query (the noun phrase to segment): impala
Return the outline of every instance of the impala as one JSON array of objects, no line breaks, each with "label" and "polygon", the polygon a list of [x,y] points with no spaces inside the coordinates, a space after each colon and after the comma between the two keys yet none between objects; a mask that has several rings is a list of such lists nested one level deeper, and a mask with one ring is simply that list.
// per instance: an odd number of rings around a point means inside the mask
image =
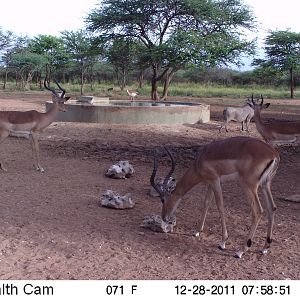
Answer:
[{"label": "impala", "polygon": [[[8,137],[10,133],[25,133],[29,134],[30,141],[32,146],[33,160],[35,169],[41,172],[44,172],[44,168],[40,164],[39,152],[38,139],[38,133],[40,133],[53,122],[59,110],[65,110],[64,103],[71,97],[65,97],[65,90],[55,81],[61,92],[60,96],[54,89],[47,86],[45,78],[44,85],[46,89],[52,92],[52,97],[53,105],[50,110],[45,113],[42,113],[35,110],[27,111],[0,111],[0,144]],[[5,171],[7,170],[0,161],[0,168]]]},{"label": "impala", "polygon": [[249,137],[234,137],[213,142],[205,147],[199,154],[196,159],[178,182],[175,189],[171,195],[166,192],[166,185],[175,168],[175,162],[171,153],[166,149],[171,160],[172,166],[164,181],[162,189],[154,183],[157,169],[157,163],[156,156],[154,156],[154,165],[152,174],[150,180],[151,184],[159,194],[163,204],[162,209],[162,218],[166,223],[174,217],[176,209],[184,195],[192,188],[200,182],[206,183],[208,187],[204,203],[204,208],[200,224],[200,231],[203,231],[206,217],[210,203],[214,196],[220,216],[222,228],[222,240],[219,246],[221,250],[225,250],[225,244],[228,238],[225,219],[221,182],[227,179],[238,179],[247,195],[251,205],[252,221],[249,234],[242,250],[236,252],[235,257],[241,258],[244,253],[250,249],[258,225],[263,213],[263,209],[258,194],[258,188],[261,187],[265,200],[268,220],[267,237],[262,253],[266,254],[272,241],[272,232],[276,207],[271,192],[271,182],[277,170],[280,159],[278,152],[271,146],[257,139]]},{"label": "impala", "polygon": [[254,102],[252,94],[252,106],[254,109],[254,118],[257,130],[265,140],[268,143],[273,146],[278,146],[292,143],[297,141],[297,139],[299,143],[300,131],[300,122],[295,122],[273,121],[270,123],[263,123],[261,119],[261,111],[264,109],[269,107],[270,103],[264,104],[263,96],[261,96],[261,103]]}]

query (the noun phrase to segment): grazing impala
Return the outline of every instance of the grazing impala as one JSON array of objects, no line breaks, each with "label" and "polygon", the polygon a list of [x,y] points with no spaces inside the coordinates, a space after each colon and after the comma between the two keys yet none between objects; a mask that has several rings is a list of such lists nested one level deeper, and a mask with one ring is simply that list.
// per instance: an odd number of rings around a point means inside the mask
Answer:
[{"label": "grazing impala", "polygon": [[270,123],[263,123],[261,119],[261,111],[264,109],[269,107],[270,103],[264,104],[263,96],[261,96],[261,103],[254,102],[252,94],[252,106],[254,109],[254,118],[257,130],[265,140],[268,143],[273,146],[278,146],[292,143],[297,141],[297,139],[299,143],[300,133],[300,122],[295,122],[273,121]]},{"label": "grazing impala", "polygon": [[256,229],[262,216],[263,210],[258,194],[258,188],[261,187],[265,200],[268,221],[267,238],[262,253],[266,253],[272,241],[272,231],[276,206],[273,200],[271,189],[271,183],[272,179],[276,173],[280,160],[278,152],[274,148],[260,140],[248,137],[235,137],[213,142],[204,148],[177,184],[174,191],[170,196],[166,191],[166,185],[175,168],[175,164],[174,159],[170,152],[166,149],[172,161],[172,166],[171,170],[166,177],[162,189],[154,183],[157,169],[157,162],[154,155],[154,168],[150,180],[151,184],[159,194],[163,204],[162,211],[162,217],[165,222],[170,221],[174,215],[181,198],[192,188],[202,181],[208,185],[204,208],[200,224],[200,231],[203,231],[205,221],[210,203],[214,197],[220,214],[222,229],[222,241],[219,248],[224,250],[228,235],[226,227],[221,182],[227,179],[239,179],[250,201],[252,216],[252,222],[246,243],[241,251],[236,252],[235,257],[240,258],[251,246]]},{"label": "grazing impala", "polygon": [[[59,95],[54,89],[47,86],[45,78],[44,85],[46,89],[52,92],[52,97],[53,105],[49,111],[45,113],[42,113],[35,110],[20,112],[22,111],[0,111],[0,144],[8,137],[10,133],[28,133],[31,141],[33,156],[33,160],[35,169],[41,172],[44,172],[44,170],[40,163],[39,153],[38,138],[37,134],[41,132],[53,122],[59,110],[64,110],[64,102],[68,100],[71,97],[65,97],[65,90],[56,82],[58,86],[62,93]],[[6,172],[6,168],[4,167],[2,162],[0,162],[0,168]]]}]

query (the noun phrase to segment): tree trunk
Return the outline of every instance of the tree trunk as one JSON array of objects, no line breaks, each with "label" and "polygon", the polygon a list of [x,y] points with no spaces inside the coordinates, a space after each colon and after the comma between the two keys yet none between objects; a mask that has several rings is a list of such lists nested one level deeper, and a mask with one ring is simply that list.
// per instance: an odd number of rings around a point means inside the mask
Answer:
[{"label": "tree trunk", "polygon": [[120,85],[121,91],[123,91],[126,85],[126,77],[127,79],[126,73],[126,69],[122,68],[121,79]]},{"label": "tree trunk", "polygon": [[8,68],[5,68],[5,73],[3,86],[3,90],[7,89],[6,88],[6,85],[8,77]]},{"label": "tree trunk", "polygon": [[166,100],[168,93],[168,89],[171,81],[176,71],[177,70],[173,69],[171,71],[166,73],[165,75],[164,84],[163,92],[162,96],[160,100]]},{"label": "tree trunk", "polygon": [[139,87],[141,89],[143,85],[144,76],[144,72],[142,69],[139,73],[138,77]]},{"label": "tree trunk", "polygon": [[63,84],[67,83],[66,82],[66,75],[65,68],[63,68],[63,72],[62,76]]},{"label": "tree trunk", "polygon": [[89,69],[90,74],[89,78],[90,84],[90,88],[92,92],[94,89],[93,84],[94,80],[94,76],[93,65],[91,62],[90,67],[90,71]]},{"label": "tree trunk", "polygon": [[126,85],[126,78],[127,78],[126,74],[126,70],[122,68],[121,69],[117,68],[115,68],[115,71],[117,79],[118,84],[121,90],[122,91],[123,91]]},{"label": "tree trunk", "polygon": [[157,75],[158,71],[158,67],[155,65],[152,66],[153,71],[151,83],[151,100],[159,100],[158,87],[158,77]]},{"label": "tree trunk", "polygon": [[293,68],[290,68],[290,85],[291,99],[295,98],[294,97],[294,79],[293,72]]},{"label": "tree trunk", "polygon": [[80,94],[82,97],[83,93],[83,87],[84,81],[83,76],[83,72],[81,72],[81,77],[80,90]]},{"label": "tree trunk", "polygon": [[82,59],[80,65],[81,65],[80,84],[81,85],[80,90],[80,94],[82,97],[83,93],[84,77],[84,63]]},{"label": "tree trunk", "polygon": [[158,87],[158,82],[156,78],[154,76],[152,79],[152,86],[151,95],[151,99],[157,101],[155,100],[159,100]]},{"label": "tree trunk", "polygon": [[32,82],[32,78],[33,76],[32,72],[28,72],[25,80],[23,81],[25,82],[24,85],[24,89],[26,90],[30,90],[30,83]]}]

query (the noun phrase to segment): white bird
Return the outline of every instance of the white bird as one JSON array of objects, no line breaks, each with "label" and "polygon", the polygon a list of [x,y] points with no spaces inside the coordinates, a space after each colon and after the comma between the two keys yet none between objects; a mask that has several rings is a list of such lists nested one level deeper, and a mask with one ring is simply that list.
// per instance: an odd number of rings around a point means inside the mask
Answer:
[{"label": "white bird", "polygon": [[127,90],[126,90],[128,95],[130,96],[130,100],[133,101],[134,99],[138,94],[138,92],[129,92],[128,88]]}]

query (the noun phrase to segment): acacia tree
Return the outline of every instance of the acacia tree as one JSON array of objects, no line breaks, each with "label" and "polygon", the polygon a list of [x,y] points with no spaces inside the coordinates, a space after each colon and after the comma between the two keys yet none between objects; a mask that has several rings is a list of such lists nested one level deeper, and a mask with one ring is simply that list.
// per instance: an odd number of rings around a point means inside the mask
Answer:
[{"label": "acacia tree", "polygon": [[93,40],[83,29],[78,31],[62,31],[62,37],[63,41],[66,48],[69,53],[71,59],[75,60],[75,62],[79,64],[80,74],[81,96],[83,93],[84,77],[86,72],[90,65],[91,60],[93,60],[96,56],[100,54],[100,50],[95,47]]},{"label": "acacia tree", "polygon": [[11,49],[13,46],[13,42],[15,38],[11,31],[3,31],[0,26],[0,55],[1,53],[0,62],[0,67],[1,65],[4,67],[5,73],[3,85],[3,89],[7,88],[6,87],[7,78],[8,74],[8,67],[11,50]]},{"label": "acacia tree", "polygon": [[294,99],[294,90],[295,86],[294,79],[294,71],[300,68],[300,33],[291,32],[288,30],[284,31],[271,31],[265,40],[265,45],[264,49],[266,54],[266,59],[259,59],[254,62],[254,64],[259,65],[264,68],[274,68],[282,72],[288,71],[290,76],[290,97]]},{"label": "acacia tree", "polygon": [[30,52],[26,50],[21,52],[12,54],[11,59],[10,66],[14,68],[18,73],[21,78],[21,80],[22,88],[27,89],[29,88],[29,85],[32,80],[33,76],[35,72],[41,72],[41,71],[46,65],[48,61],[46,57],[43,55]]},{"label": "acacia tree", "polygon": [[[48,62],[49,70],[49,79],[54,70],[59,70],[63,72],[63,81],[65,81],[65,72],[69,61],[69,57],[68,52],[66,48],[63,43],[62,39],[55,36],[49,35],[39,35],[33,39],[29,43],[29,48],[32,53],[43,55],[47,58]],[[42,82],[40,77],[40,84]]]},{"label": "acacia tree", "polygon": [[[5,75],[4,80],[3,89],[5,89],[8,75],[8,73],[12,71],[15,72],[16,84],[17,86],[18,82],[18,78],[23,76],[20,73],[21,69],[24,70],[24,64],[23,64],[28,57],[24,58],[23,63],[22,61],[23,66],[21,68],[21,62],[18,56],[22,53],[26,53],[30,52],[28,49],[29,38],[26,36],[19,36],[11,35],[6,39],[10,39],[10,43],[7,43],[5,48],[2,52],[1,62],[4,66],[5,70]],[[26,86],[30,82],[31,78],[30,76],[25,80],[29,79],[25,85],[22,78],[22,87]]]},{"label": "acacia tree", "polygon": [[127,83],[127,78],[129,70],[133,67],[136,51],[135,43],[127,39],[122,38],[114,40],[112,44],[108,49],[106,56],[108,57],[108,61],[111,63],[114,68],[117,77],[118,83],[121,89],[123,91]]},{"label": "acacia tree", "polygon": [[244,5],[242,0],[120,0],[104,0],[86,17],[87,29],[97,34],[100,40],[108,41],[122,37],[138,40],[144,45],[143,58],[147,58],[152,70],[152,89],[151,96],[153,100],[159,99],[158,90],[158,82],[164,78],[166,95],[168,85],[176,71],[185,67],[195,59],[199,63],[209,62],[209,64],[216,64],[222,61],[234,60],[239,53],[250,51],[253,45],[242,38],[241,29],[253,29],[254,19],[248,6]]},{"label": "acacia tree", "polygon": [[6,31],[2,30],[1,26],[0,28],[0,51],[1,51],[6,48],[6,47],[10,45],[12,37],[12,32],[10,31]]}]

